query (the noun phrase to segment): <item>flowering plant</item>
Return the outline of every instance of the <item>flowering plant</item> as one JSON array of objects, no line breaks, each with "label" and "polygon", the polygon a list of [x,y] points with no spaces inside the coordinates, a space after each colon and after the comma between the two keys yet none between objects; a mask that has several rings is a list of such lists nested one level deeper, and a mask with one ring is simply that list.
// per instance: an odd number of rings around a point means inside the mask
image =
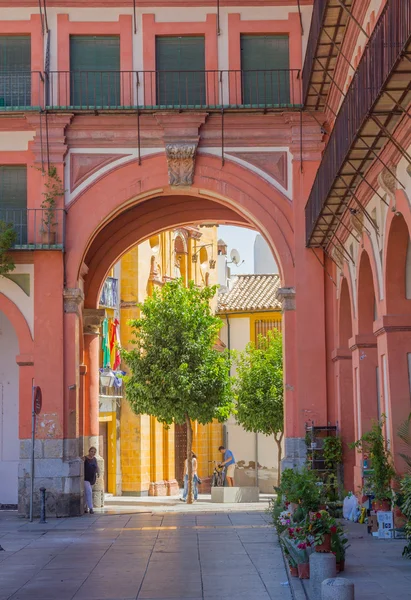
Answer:
[{"label": "flowering plant", "polygon": [[297,528],[289,528],[281,533],[281,541],[287,553],[293,560],[297,564],[305,564],[309,562],[309,555],[312,551],[311,544],[308,539],[303,541],[298,538],[301,532],[297,532]]},{"label": "flowering plant", "polygon": [[278,518],[278,522],[282,525],[285,526],[289,526],[291,523],[291,514],[289,511],[285,510],[281,512]]},{"label": "flowering plant", "polygon": [[324,539],[326,534],[332,535],[337,533],[337,523],[335,518],[331,517],[326,510],[322,510],[315,513],[310,513],[309,520],[306,527],[307,531],[307,534],[313,536],[316,545],[320,545],[324,543]]},{"label": "flowering plant", "polygon": [[338,523],[337,525],[332,527],[331,536],[331,550],[336,557],[336,562],[338,563],[345,559],[346,550],[349,546],[348,545],[348,540],[345,536],[344,528]]}]

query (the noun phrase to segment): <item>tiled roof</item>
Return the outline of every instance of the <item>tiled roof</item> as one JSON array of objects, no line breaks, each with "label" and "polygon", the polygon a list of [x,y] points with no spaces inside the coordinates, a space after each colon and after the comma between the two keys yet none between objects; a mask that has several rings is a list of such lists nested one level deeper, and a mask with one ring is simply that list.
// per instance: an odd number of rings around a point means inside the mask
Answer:
[{"label": "tiled roof", "polygon": [[217,310],[218,313],[223,313],[239,311],[246,312],[252,311],[275,310],[281,309],[281,303],[277,298],[277,292],[281,285],[279,274],[254,274],[252,275],[238,275],[231,289],[227,292],[219,294]]}]

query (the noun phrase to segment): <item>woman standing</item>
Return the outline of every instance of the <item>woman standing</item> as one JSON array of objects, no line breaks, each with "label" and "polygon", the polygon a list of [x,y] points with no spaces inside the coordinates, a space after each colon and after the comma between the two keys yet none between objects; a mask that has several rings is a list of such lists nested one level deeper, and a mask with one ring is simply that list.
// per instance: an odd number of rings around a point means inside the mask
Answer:
[{"label": "woman standing", "polygon": [[87,456],[83,457],[84,463],[84,485],[86,501],[87,509],[86,507],[85,513],[90,512],[90,514],[94,514],[92,496],[92,487],[96,482],[96,478],[100,473],[96,457],[95,456],[97,451],[95,447],[91,447]]},{"label": "woman standing", "polygon": [[[192,451],[192,465],[193,487],[193,493],[194,501],[196,501],[198,496],[198,486],[197,463],[197,459],[196,454]],[[181,499],[182,501],[186,501],[188,493],[188,463],[186,458],[184,465],[184,488],[183,495]]]}]

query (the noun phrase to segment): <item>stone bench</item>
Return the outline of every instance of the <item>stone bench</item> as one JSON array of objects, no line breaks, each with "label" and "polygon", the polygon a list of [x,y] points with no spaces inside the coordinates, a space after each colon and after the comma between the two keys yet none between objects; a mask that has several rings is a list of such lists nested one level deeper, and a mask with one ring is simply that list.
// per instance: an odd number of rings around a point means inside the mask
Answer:
[{"label": "stone bench", "polygon": [[211,501],[214,503],[250,503],[259,502],[259,489],[256,487],[247,486],[249,487],[215,487],[211,488]]}]

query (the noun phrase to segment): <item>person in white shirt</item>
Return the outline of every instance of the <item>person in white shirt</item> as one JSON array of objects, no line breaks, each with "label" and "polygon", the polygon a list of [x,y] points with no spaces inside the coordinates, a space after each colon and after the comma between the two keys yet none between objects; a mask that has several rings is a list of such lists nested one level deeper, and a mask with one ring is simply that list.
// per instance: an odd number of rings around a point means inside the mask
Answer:
[{"label": "person in white shirt", "polygon": [[[197,459],[196,454],[192,451],[192,466],[193,488],[193,496],[195,502],[198,497],[198,486],[197,463]],[[188,493],[188,463],[186,458],[184,465],[184,488],[183,495],[181,499],[182,501],[186,501]]]}]

